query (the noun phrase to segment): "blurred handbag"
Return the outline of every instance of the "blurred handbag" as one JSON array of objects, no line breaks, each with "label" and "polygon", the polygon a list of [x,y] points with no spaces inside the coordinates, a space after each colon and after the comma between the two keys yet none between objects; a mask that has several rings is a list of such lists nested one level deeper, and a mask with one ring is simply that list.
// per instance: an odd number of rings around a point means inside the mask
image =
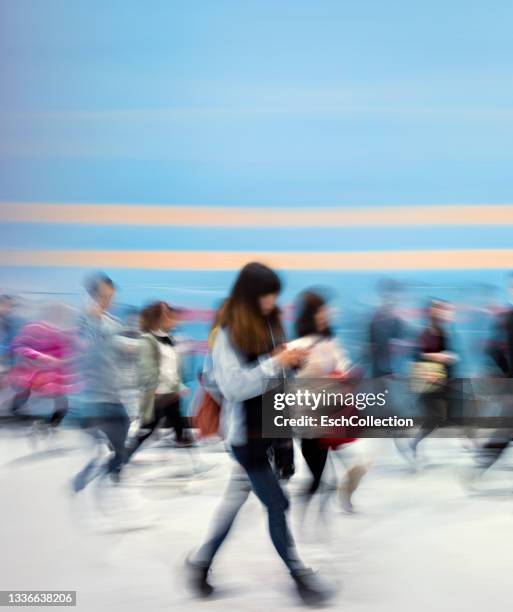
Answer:
[{"label": "blurred handbag", "polygon": [[206,438],[215,436],[219,436],[220,422],[221,406],[203,387],[200,392],[202,394],[198,403],[198,407],[195,415],[193,419],[193,427],[198,430],[198,434],[200,438]]},{"label": "blurred handbag", "polygon": [[[330,373],[329,378],[337,379],[345,389],[349,389],[345,392],[352,392],[363,378],[363,370],[357,366],[353,366],[347,372],[334,371]],[[355,437],[324,437],[319,440],[320,447],[335,450],[342,446],[355,442],[359,438]],[[346,417],[357,415],[359,411],[351,410],[349,414],[345,413]],[[357,428],[352,426],[351,430],[353,433],[357,433]],[[345,412],[343,411],[335,416],[341,416]]]},{"label": "blurred handbag", "polygon": [[412,364],[410,376],[410,386],[412,391],[416,393],[431,393],[440,390],[447,378],[447,371],[445,366],[439,363],[427,361],[417,361]]}]

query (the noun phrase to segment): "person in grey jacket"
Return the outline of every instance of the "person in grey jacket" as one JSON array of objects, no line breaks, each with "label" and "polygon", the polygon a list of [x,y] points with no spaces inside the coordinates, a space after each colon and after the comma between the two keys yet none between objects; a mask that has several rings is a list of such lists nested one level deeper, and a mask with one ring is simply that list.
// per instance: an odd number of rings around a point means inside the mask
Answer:
[{"label": "person in grey jacket", "polygon": [[115,296],[115,286],[111,279],[103,273],[98,273],[88,278],[85,286],[91,302],[89,307],[79,322],[79,336],[81,343],[82,354],[80,367],[84,386],[83,395],[83,414],[82,425],[96,434],[100,432],[106,437],[112,450],[111,456],[105,465],[99,466],[96,458],[90,461],[74,478],[72,485],[75,492],[82,490],[90,480],[102,473],[108,474],[114,482],[118,482],[124,459],[124,449],[129,426],[129,418],[125,408],[120,399],[120,383],[118,365],[120,354],[136,354],[139,346],[139,340],[122,336],[122,327],[117,320],[107,312]]}]

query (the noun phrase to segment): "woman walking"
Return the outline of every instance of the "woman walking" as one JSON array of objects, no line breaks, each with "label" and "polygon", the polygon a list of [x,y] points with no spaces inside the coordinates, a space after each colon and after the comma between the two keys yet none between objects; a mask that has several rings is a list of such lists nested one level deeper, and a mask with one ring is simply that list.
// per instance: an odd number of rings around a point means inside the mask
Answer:
[{"label": "woman walking", "polygon": [[453,351],[450,329],[454,314],[452,304],[443,300],[432,300],[428,309],[428,323],[418,341],[418,353],[414,368],[414,384],[421,387],[418,401],[425,419],[411,445],[412,457],[416,460],[418,444],[450,419],[454,393],[451,388],[451,382],[455,375],[454,372],[458,357]]},{"label": "woman walking", "polygon": [[[266,508],[270,537],[278,554],[288,569],[304,602],[311,604],[324,601],[328,594],[319,585],[313,572],[305,567],[299,559],[288,527],[286,515],[288,501],[271,466],[268,455],[271,441],[262,438],[262,396],[269,387],[269,381],[284,376],[289,369],[300,365],[305,356],[304,349],[283,349],[284,334],[276,301],[281,288],[280,280],[274,271],[259,263],[249,263],[242,269],[220,314],[219,327],[212,350],[213,374],[223,399],[223,406],[228,422],[228,440],[233,458],[248,481],[251,489]],[[232,479],[225,495],[225,504],[229,502],[230,510],[225,517],[218,515],[211,535],[199,550],[187,562],[189,584],[199,596],[208,596],[214,591],[207,578],[210,567],[218,550],[230,531],[234,520],[248,495],[241,495],[241,486]]]},{"label": "woman walking", "polygon": [[[309,350],[307,357],[296,373],[296,378],[314,379],[325,378],[343,378],[351,368],[351,363],[346,352],[334,336],[330,324],[328,307],[326,301],[318,292],[306,291],[300,296],[295,324],[297,339],[288,345],[302,347]],[[332,457],[340,459],[346,470],[346,475],[338,489],[342,506],[346,512],[353,513],[352,496],[367,470],[367,467],[362,455],[352,443],[357,442],[355,438],[336,439],[304,438],[301,442],[301,450],[312,476],[312,480],[305,494],[309,500],[319,489],[330,448],[333,452]]]},{"label": "woman walking", "polygon": [[190,438],[185,435],[185,420],[180,411],[180,394],[184,388],[181,381],[179,356],[174,339],[170,334],[176,325],[176,313],[166,302],[158,301],[147,306],[141,313],[141,329],[143,333],[140,339],[139,361],[140,405],[140,424],[139,431],[129,443],[127,449],[127,461],[162,423],[175,429],[176,443],[183,446],[191,443]]}]

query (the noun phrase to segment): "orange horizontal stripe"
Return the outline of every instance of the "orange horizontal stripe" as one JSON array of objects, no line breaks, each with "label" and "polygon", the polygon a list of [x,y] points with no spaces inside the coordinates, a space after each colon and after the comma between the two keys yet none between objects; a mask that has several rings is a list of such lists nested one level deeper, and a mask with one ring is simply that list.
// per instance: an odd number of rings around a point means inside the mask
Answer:
[{"label": "orange horizontal stripe", "polygon": [[89,224],[98,225],[148,225],[230,227],[299,227],[326,226],[330,227],[435,225],[513,225],[513,205],[447,205],[402,207],[324,208],[315,207],[287,209],[241,208],[193,206],[116,205],[108,204],[46,204],[24,203],[0,203],[0,222]]},{"label": "orange horizontal stripe", "polygon": [[359,271],[390,270],[513,269],[513,249],[471,250],[416,251],[312,252],[238,252],[216,251],[31,251],[0,250],[0,266],[108,268],[194,270],[236,270],[248,262],[256,260],[280,269],[295,270],[338,270]]}]

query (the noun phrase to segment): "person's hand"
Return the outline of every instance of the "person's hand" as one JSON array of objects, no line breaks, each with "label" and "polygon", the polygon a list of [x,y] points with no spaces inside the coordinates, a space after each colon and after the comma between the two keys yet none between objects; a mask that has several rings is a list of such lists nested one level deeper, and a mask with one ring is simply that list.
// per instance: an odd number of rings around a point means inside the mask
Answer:
[{"label": "person's hand", "polygon": [[436,353],[436,359],[433,360],[443,365],[449,365],[455,362],[456,361],[456,357],[453,353],[447,352]]},{"label": "person's hand", "polygon": [[287,369],[296,367],[300,365],[304,362],[308,354],[308,349],[300,348],[291,348],[289,349],[285,348],[279,352],[276,356],[278,362],[282,368]]},{"label": "person's hand", "polygon": [[458,356],[454,353],[450,351],[447,351],[443,353],[445,358],[445,362],[444,363],[448,365],[452,364],[458,361]]}]

